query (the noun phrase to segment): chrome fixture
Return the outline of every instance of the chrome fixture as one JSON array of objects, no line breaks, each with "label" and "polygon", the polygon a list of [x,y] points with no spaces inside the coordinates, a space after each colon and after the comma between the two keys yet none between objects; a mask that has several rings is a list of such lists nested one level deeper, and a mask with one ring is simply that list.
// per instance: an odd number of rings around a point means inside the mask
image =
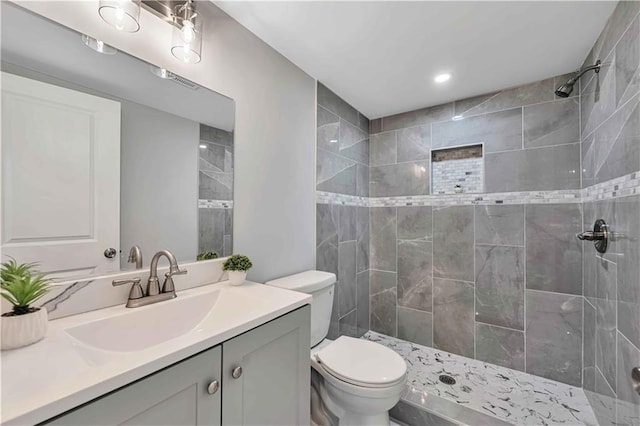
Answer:
[{"label": "chrome fixture", "polygon": [[139,20],[140,18],[140,0],[100,0],[98,10],[99,14],[104,21],[118,30],[126,32],[137,32],[140,28]]},{"label": "chrome fixture", "polygon": [[187,274],[187,270],[180,270],[175,257],[169,250],[163,250],[156,253],[151,260],[150,270],[150,274],[147,285],[147,296],[153,296],[160,295],[160,290],[159,281],[157,275],[157,265],[160,257],[165,256],[168,260],[170,264],[169,271],[165,275],[165,280],[162,287],[162,294],[167,294],[172,293],[175,298],[175,290],[172,277],[175,275],[182,275]]},{"label": "chrome fixture", "polygon": [[173,56],[185,63],[198,63],[201,59],[202,33],[202,21],[199,17],[193,0],[188,0],[183,4],[176,7],[174,13],[174,24],[171,51]]},{"label": "chrome fixture", "polygon": [[107,248],[103,253],[104,257],[111,259],[115,257],[117,255],[118,251],[114,248]]},{"label": "chrome fixture", "polygon": [[580,70],[572,77],[568,81],[561,85],[555,90],[555,94],[559,97],[565,98],[569,96],[573,89],[575,84],[579,79],[582,75],[591,70],[594,70],[596,74],[600,72],[601,66],[601,62],[599,59],[594,65],[586,67]]},{"label": "chrome fixture", "polygon": [[[131,283],[132,285],[126,307],[133,308],[144,306],[171,299],[177,297],[174,284],[172,277],[175,275],[182,275],[187,274],[187,270],[180,270],[174,255],[167,250],[156,252],[151,261],[150,274],[145,292],[140,284],[140,278],[136,278],[123,280],[116,280],[112,282],[113,286],[125,285]],[[165,256],[169,261],[169,271],[165,275],[165,280],[162,287],[162,292],[160,289],[157,274],[157,264],[161,256]]]},{"label": "chrome fixture", "polygon": [[640,396],[640,367],[634,367],[631,373],[633,390],[634,389]]},{"label": "chrome fixture", "polygon": [[128,284],[132,284],[129,294],[128,300],[126,306],[128,308],[143,306],[138,304],[144,297],[144,293],[142,288],[140,284],[141,279],[138,277],[132,279],[116,280],[112,281],[112,286],[119,286]]},{"label": "chrome fixture", "polygon": [[110,46],[101,41],[84,34],[82,34],[81,38],[83,43],[88,47],[97,52],[103,54],[109,55],[113,55],[117,53],[117,49]]},{"label": "chrome fixture", "polygon": [[135,263],[136,267],[136,269],[142,269],[143,267],[143,261],[142,252],[139,246],[135,245],[130,249],[130,250],[128,258],[128,263]]},{"label": "chrome fixture", "polygon": [[586,241],[593,241],[596,249],[599,253],[605,253],[607,249],[608,243],[610,237],[610,233],[607,225],[603,219],[598,219],[595,223],[592,231],[587,231],[576,235],[579,240]]}]

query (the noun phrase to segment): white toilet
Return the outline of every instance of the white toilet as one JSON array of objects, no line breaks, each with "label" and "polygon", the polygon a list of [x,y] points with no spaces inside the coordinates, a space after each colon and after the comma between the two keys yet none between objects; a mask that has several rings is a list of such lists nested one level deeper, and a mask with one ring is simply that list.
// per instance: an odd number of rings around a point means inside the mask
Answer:
[{"label": "white toilet", "polygon": [[334,341],[325,338],[328,333],[334,297],[335,274],[313,270],[271,281],[265,284],[310,294],[314,297],[311,306],[311,350],[312,379],[311,399],[312,422],[321,425],[335,424],[346,425],[389,425],[388,411],[398,402],[406,381],[406,363],[397,353],[379,344],[365,340],[342,336]]}]

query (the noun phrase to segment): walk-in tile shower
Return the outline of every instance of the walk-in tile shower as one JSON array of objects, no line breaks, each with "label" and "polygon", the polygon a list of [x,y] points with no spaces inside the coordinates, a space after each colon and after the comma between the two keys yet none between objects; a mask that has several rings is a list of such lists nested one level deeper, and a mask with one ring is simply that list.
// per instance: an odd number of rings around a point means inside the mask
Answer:
[{"label": "walk-in tile shower", "polygon": [[[317,155],[317,268],[336,273],[339,281],[330,338],[343,334],[372,338],[397,350],[409,361],[410,378],[407,392],[392,414],[410,424],[428,421],[431,417],[452,418],[466,409],[469,423],[491,420],[519,424],[640,424],[640,396],[632,389],[631,370],[640,363],[640,2],[620,2],[584,62],[584,68],[601,60],[599,73],[586,72],[566,98],[553,93],[573,75],[561,75],[513,88],[370,121],[326,87],[318,84]],[[606,254],[598,253],[591,242],[579,240],[575,235],[593,229],[596,219],[604,219],[611,234]],[[455,386],[438,382],[438,372],[459,375]],[[483,376],[470,381],[469,372]],[[487,386],[487,392],[477,392],[477,386]]]}]

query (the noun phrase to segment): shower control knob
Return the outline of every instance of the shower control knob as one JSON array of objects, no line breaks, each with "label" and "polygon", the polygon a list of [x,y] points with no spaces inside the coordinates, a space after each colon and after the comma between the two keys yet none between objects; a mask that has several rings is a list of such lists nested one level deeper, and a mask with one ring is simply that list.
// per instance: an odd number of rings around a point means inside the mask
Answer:
[{"label": "shower control knob", "polygon": [[634,367],[631,373],[632,383],[633,388],[640,396],[640,367]]},{"label": "shower control knob", "polygon": [[232,372],[232,377],[235,379],[237,379],[241,377],[243,372],[242,367],[238,366],[239,367],[234,368]]},{"label": "shower control knob", "polygon": [[218,391],[219,387],[219,382],[216,380],[214,380],[208,385],[207,390],[208,394],[213,395]]}]

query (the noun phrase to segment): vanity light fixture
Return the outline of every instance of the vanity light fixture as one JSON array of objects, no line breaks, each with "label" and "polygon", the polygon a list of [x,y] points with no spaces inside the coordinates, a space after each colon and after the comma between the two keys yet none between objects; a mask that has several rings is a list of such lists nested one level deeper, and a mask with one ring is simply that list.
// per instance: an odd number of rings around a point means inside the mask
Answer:
[{"label": "vanity light fixture", "polygon": [[129,32],[137,32],[140,28],[139,20],[140,16],[140,0],[100,0],[99,4],[98,13],[104,21],[120,31]]},{"label": "vanity light fixture", "polygon": [[81,37],[82,41],[86,46],[99,53],[109,55],[113,55],[117,53],[117,49],[113,48],[113,47],[106,44],[100,40],[98,40],[87,35],[83,34]]},{"label": "vanity light fixture", "polygon": [[443,74],[436,75],[434,79],[435,82],[438,83],[443,83],[447,81],[451,78],[451,75],[447,73],[441,73]]},{"label": "vanity light fixture", "polygon": [[202,21],[198,15],[193,0],[187,0],[184,4],[180,5],[175,8],[173,20],[174,25],[171,49],[173,56],[185,63],[198,63],[201,59],[202,35]]}]

